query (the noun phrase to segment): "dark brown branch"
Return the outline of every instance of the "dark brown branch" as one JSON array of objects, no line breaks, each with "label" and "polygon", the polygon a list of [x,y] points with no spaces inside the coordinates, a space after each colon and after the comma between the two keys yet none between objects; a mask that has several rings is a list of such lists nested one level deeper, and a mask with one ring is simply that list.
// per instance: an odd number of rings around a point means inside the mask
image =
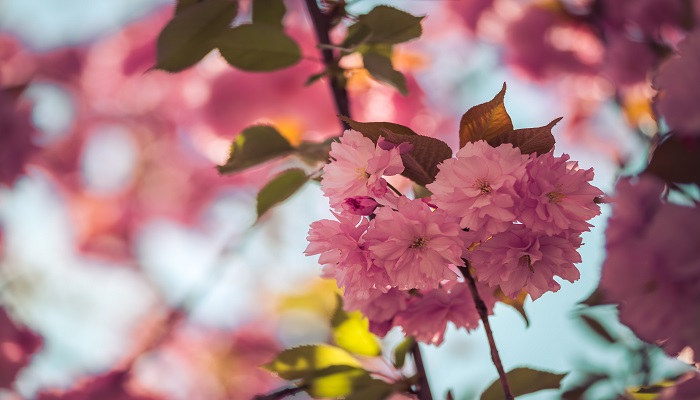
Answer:
[{"label": "dark brown branch", "polygon": [[[319,43],[322,47],[320,49],[324,64],[331,73],[329,75],[329,81],[337,110],[340,115],[344,115],[350,117],[349,100],[347,91],[342,78],[334,72],[338,69],[337,60],[333,50],[328,46],[332,45],[329,34],[332,27],[330,23],[330,18],[321,11],[316,0],[305,0],[310,17]],[[344,130],[349,129],[349,125],[343,121],[341,121]]]},{"label": "dark brown branch", "polygon": [[282,399],[285,397],[294,395],[304,390],[303,386],[297,386],[285,388],[269,394],[263,395],[258,395],[253,398],[253,400],[277,400]]},{"label": "dark brown branch", "polygon": [[469,269],[469,260],[463,259],[465,261],[466,267],[458,267],[464,276],[465,280],[469,286],[476,308],[485,329],[491,353],[491,357],[498,373],[505,397],[506,400],[513,400],[514,398],[508,382],[507,376],[502,364],[495,342],[488,318],[488,310],[483,300],[479,295],[475,280]]},{"label": "dark brown branch", "polygon": [[417,385],[418,385],[418,389],[416,393],[419,400],[433,400],[433,399],[428,379],[427,378],[425,367],[423,361],[421,352],[417,341],[412,348],[412,355],[413,355],[416,367],[418,380]]}]

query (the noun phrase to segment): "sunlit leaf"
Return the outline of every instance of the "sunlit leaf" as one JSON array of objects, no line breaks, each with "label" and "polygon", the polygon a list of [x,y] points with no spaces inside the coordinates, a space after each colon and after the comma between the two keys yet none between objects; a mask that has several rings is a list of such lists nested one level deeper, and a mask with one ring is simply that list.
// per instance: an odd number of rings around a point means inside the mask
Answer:
[{"label": "sunlit leaf", "polygon": [[325,320],[329,320],[333,315],[336,308],[338,289],[336,282],[332,280],[317,278],[294,293],[280,296],[277,308],[277,312],[284,312],[290,310],[301,310],[316,314]]},{"label": "sunlit leaf", "polygon": [[274,178],[259,191],[257,198],[257,214],[259,218],[267,212],[271,208],[289,198],[301,188],[309,179],[305,172],[300,169],[291,169],[283,172]]},{"label": "sunlit leaf", "polygon": [[369,322],[359,311],[347,312],[343,309],[343,302],[342,297],[338,293],[337,298],[337,306],[334,314],[331,320],[331,325],[333,332],[333,337],[336,344],[340,347],[352,353],[367,356],[377,356],[381,354],[381,346],[376,336],[369,331]]},{"label": "sunlit leaf", "polygon": [[283,28],[282,20],[286,12],[286,8],[283,0],[254,0],[253,4],[252,19],[253,24],[265,24],[279,29]]},{"label": "sunlit leaf", "polygon": [[610,343],[615,343],[617,340],[600,322],[593,318],[589,316],[585,315],[581,315],[580,317],[585,324],[594,332],[600,337]]},{"label": "sunlit leaf", "polygon": [[524,308],[524,304],[527,298],[527,292],[521,291],[515,299],[505,295],[500,288],[497,288],[494,293],[494,297],[499,301],[515,309],[523,318],[525,322],[527,327],[529,327],[529,320],[526,312]]},{"label": "sunlit leaf", "polygon": [[301,58],[301,51],[298,45],[294,40],[279,29],[265,24],[245,24],[226,31],[217,38],[215,42],[221,54],[229,64],[239,69],[247,71],[264,72],[285,68],[296,64]]},{"label": "sunlit leaf", "polygon": [[367,14],[358,16],[358,23],[366,26],[372,32],[365,41],[368,43],[379,43],[394,44],[408,41],[420,37],[422,30],[421,21],[423,17],[414,16],[408,13],[389,6],[381,5],[374,8]]},{"label": "sunlit leaf", "polygon": [[398,368],[402,368],[405,363],[406,356],[416,345],[415,339],[411,336],[407,336],[394,350],[394,365]]},{"label": "sunlit leaf", "polygon": [[[526,368],[517,368],[507,373],[507,377],[510,385],[511,390],[514,396],[519,396],[547,389],[558,389],[561,381],[567,374],[558,374]],[[503,400],[505,396],[499,379],[496,379],[480,397],[481,400]]]},{"label": "sunlit leaf", "polygon": [[501,91],[490,101],[470,108],[461,118],[459,134],[460,142],[460,148],[469,142],[473,142],[481,140],[488,140],[513,130],[512,121],[505,108],[504,102],[504,98],[506,90],[505,82]]},{"label": "sunlit leaf", "polygon": [[650,173],[667,182],[682,183],[694,183],[700,185],[700,145],[694,144],[689,146],[689,141],[679,138],[674,135],[670,135],[670,137],[661,143],[653,152],[650,163],[645,172]]},{"label": "sunlit leaf", "polygon": [[316,398],[336,398],[343,397],[353,392],[355,387],[360,385],[365,381],[372,379],[367,372],[361,368],[340,365],[329,367],[319,371],[304,379],[308,388],[306,391],[312,396]]},{"label": "sunlit leaf", "polygon": [[290,154],[294,150],[290,143],[273,127],[264,125],[249,127],[239,134],[232,144],[228,160],[225,164],[217,167],[218,171],[223,174],[237,172],[250,167],[257,165],[275,158]]},{"label": "sunlit leaf", "polygon": [[205,0],[193,4],[179,3],[179,11],[160,33],[157,42],[157,62],[155,68],[173,72],[181,71],[195,64],[216,47],[213,40],[226,30],[236,15],[238,8],[238,2],[229,0]]},{"label": "sunlit leaf", "polygon": [[551,130],[562,118],[560,117],[541,127],[529,128],[512,130],[489,139],[487,141],[491,146],[496,147],[504,143],[509,143],[520,150],[524,154],[529,154],[536,153],[539,155],[546,153],[554,148],[555,140]]},{"label": "sunlit leaf", "polygon": [[417,134],[407,127],[397,124],[385,122],[374,122],[366,123],[358,122],[344,116],[339,117],[353,129],[376,142],[381,135],[390,143],[398,144],[406,142],[413,145],[412,151],[401,155],[405,168],[403,175],[421,186],[433,182],[438,171],[437,165],[452,156],[452,151],[446,143],[434,138]]},{"label": "sunlit leaf", "polygon": [[388,84],[394,87],[403,95],[407,95],[408,91],[405,78],[403,74],[393,68],[391,58],[376,52],[367,52],[363,54],[363,63],[365,68],[375,79]]},{"label": "sunlit leaf", "polygon": [[320,344],[316,345],[307,345],[293,348],[282,351],[273,361],[262,366],[266,369],[277,374],[282,378],[287,380],[306,379],[319,376],[318,372],[330,367],[337,366],[344,366],[339,371],[351,371],[357,368],[361,368],[360,362],[346,351],[337,347],[325,344]]}]

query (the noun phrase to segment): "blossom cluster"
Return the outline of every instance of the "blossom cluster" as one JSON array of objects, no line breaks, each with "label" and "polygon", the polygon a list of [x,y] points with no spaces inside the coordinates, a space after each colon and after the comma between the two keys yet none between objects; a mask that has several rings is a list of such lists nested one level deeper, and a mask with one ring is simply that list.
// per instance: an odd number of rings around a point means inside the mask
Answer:
[{"label": "blossom cluster", "polygon": [[594,200],[603,193],[589,183],[593,177],[593,170],[582,170],[565,155],[556,158],[551,152],[540,155],[524,155],[510,144],[493,147],[483,141],[468,143],[452,158],[441,162],[435,181],[426,186],[433,194],[430,198],[410,199],[392,188],[384,177],[400,174],[405,169],[401,158],[413,148],[407,143],[396,145],[379,138],[376,144],[361,133],[349,130],[331,148],[331,161],[324,169],[322,189],[329,200],[335,219],[312,222],[308,237],[307,255],[319,255],[324,277],[335,279],[344,292],[346,310],[361,310],[370,321],[371,330],[382,335],[395,325],[422,342],[440,344],[448,321],[469,330],[478,326],[479,317],[462,272],[468,271],[475,276],[479,293],[491,313],[496,300],[494,294],[498,288],[506,295],[515,298],[524,290],[535,300],[547,291],[557,291],[560,287],[553,276],[572,281],[578,279],[579,273],[573,264],[581,261],[577,249],[581,244],[580,234],[591,226],[587,221],[600,212]]},{"label": "blossom cluster", "polygon": [[628,326],[643,340],[658,344],[670,355],[677,355],[684,347],[689,346],[697,353],[700,349],[700,324],[697,317],[700,300],[700,261],[698,243],[700,235],[700,208],[684,206],[663,201],[664,183],[652,176],[642,175],[634,180],[624,179],[617,184],[612,214],[607,231],[607,257],[603,267],[600,285],[605,300],[619,303],[620,320]]}]

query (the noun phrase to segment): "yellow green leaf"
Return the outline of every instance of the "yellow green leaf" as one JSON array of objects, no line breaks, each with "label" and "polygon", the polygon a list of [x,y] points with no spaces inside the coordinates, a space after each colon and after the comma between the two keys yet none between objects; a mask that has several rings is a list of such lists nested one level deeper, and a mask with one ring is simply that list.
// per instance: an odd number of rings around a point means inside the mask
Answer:
[{"label": "yellow green leaf", "polygon": [[490,101],[470,108],[461,118],[459,134],[460,140],[460,149],[467,143],[482,140],[488,140],[513,130],[513,125],[511,119],[506,110],[504,103],[504,98],[506,90],[505,82],[501,91]]},{"label": "yellow green leaf", "polygon": [[407,353],[411,351],[416,345],[415,338],[408,336],[395,348],[394,353],[394,365],[398,368],[402,368],[405,362],[406,357]]},{"label": "yellow green leaf", "polygon": [[338,347],[325,344],[319,344],[317,345],[307,345],[289,349],[283,351],[270,363],[263,365],[264,368],[279,375],[282,378],[288,380],[305,379],[318,376],[318,372],[327,368],[337,366],[352,367],[339,369],[348,371],[354,368],[361,368],[360,362],[348,352]]},{"label": "yellow green leaf", "polygon": [[229,158],[225,164],[217,167],[219,173],[223,174],[237,172],[281,156],[287,155],[293,151],[293,148],[286,138],[279,133],[276,129],[270,126],[260,125],[248,127],[239,134],[234,141],[231,147]]},{"label": "yellow green leaf", "polygon": [[257,214],[259,218],[271,208],[289,198],[301,188],[309,179],[305,172],[300,169],[289,169],[279,174],[260,190],[257,197]]},{"label": "yellow green leaf", "polygon": [[289,67],[300,61],[301,57],[301,50],[297,43],[280,29],[266,24],[244,24],[228,30],[223,33],[216,39],[215,44],[224,58],[230,65],[245,71],[266,72]]},{"label": "yellow green leaf", "polygon": [[381,346],[376,336],[369,331],[369,322],[359,311],[347,312],[342,308],[343,302],[341,295],[337,295],[337,304],[335,312],[331,320],[331,324],[333,331],[333,337],[336,344],[342,348],[352,353],[367,356],[377,356],[381,354]]},{"label": "yellow green leaf", "polygon": [[[508,372],[507,376],[512,393],[515,397],[547,389],[558,389],[561,381],[567,374],[558,374],[526,368],[517,368]],[[502,400],[504,396],[500,380],[496,379],[481,396],[479,400]]]},{"label": "yellow green leaf", "polygon": [[161,32],[157,41],[157,59],[156,68],[171,72],[177,72],[185,69],[195,64],[215,48],[214,39],[227,30],[229,25],[237,14],[238,2],[229,0],[205,0],[198,2],[187,1],[179,3],[175,17],[171,20]]}]

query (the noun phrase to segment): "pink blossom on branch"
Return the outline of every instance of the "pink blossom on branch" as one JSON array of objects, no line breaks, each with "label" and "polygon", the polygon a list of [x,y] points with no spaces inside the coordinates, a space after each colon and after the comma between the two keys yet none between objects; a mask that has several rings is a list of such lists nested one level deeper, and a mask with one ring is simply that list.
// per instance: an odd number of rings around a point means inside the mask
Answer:
[{"label": "pink blossom on branch", "polygon": [[389,286],[389,279],[384,269],[373,264],[363,236],[367,229],[369,224],[366,219],[356,215],[348,214],[335,214],[338,221],[328,220],[323,220],[312,223],[307,239],[309,243],[305,251],[306,255],[320,254],[319,263],[324,265],[323,275],[327,278],[332,278],[336,280],[339,287],[343,288],[346,298],[353,297],[364,299],[369,298],[371,289],[386,292]]},{"label": "pink blossom on branch", "polygon": [[403,290],[437,288],[440,281],[455,278],[455,274],[448,268],[448,264],[463,265],[461,258],[464,245],[463,232],[459,227],[457,219],[449,216],[440,209],[434,211],[426,204],[419,200],[410,200],[402,196],[398,202],[398,209],[394,210],[388,207],[383,207],[376,212],[376,217],[370,224],[366,237],[371,255],[377,265],[386,269],[391,285]]},{"label": "pink blossom on branch", "polygon": [[700,300],[700,249],[697,245],[700,234],[700,209],[662,202],[660,196],[663,183],[650,176],[642,176],[635,185],[625,179],[618,183],[614,200],[614,206],[607,233],[610,238],[606,248],[608,255],[603,266],[600,285],[601,290],[606,300],[619,303],[620,320],[627,325],[643,340],[658,344],[670,355],[675,355],[688,345],[696,352],[700,351],[700,324],[697,317]]},{"label": "pink blossom on branch", "polygon": [[570,282],[577,280],[580,276],[579,271],[575,268],[574,263],[581,262],[581,258],[576,249],[582,244],[579,236],[572,237],[539,235],[522,225],[513,225],[508,231],[495,235],[475,248],[471,253],[470,260],[479,281],[493,287],[498,285],[505,295],[515,298],[524,289],[529,293],[534,301],[548,291],[557,292],[560,288],[560,284],[555,281],[553,277],[558,276]]},{"label": "pink blossom on branch", "polygon": [[565,154],[560,157],[556,157],[549,152],[533,159],[528,165],[528,179],[520,188],[523,200],[519,202],[520,220],[529,228],[536,232],[542,232],[548,235],[553,235],[569,232],[579,233],[584,231],[588,231],[591,226],[587,221],[600,213],[600,207],[593,201],[596,197],[604,195],[602,191],[589,183],[593,178],[593,169],[580,170],[577,162],[569,161],[569,156]]},{"label": "pink blossom on branch", "polygon": [[[458,328],[464,328],[468,331],[477,328],[480,322],[480,317],[478,313],[468,287],[465,282],[450,281],[438,289],[430,290],[412,298],[405,310],[401,311],[394,320],[395,324],[401,326],[406,334],[414,337],[419,341],[430,344],[440,345],[443,341],[447,323],[451,322]],[[482,286],[479,292],[486,304],[488,311],[492,313],[495,300],[491,294],[492,290]]]},{"label": "pink blossom on branch", "polygon": [[440,170],[434,182],[426,186],[433,193],[432,202],[450,215],[460,218],[460,226],[479,233],[484,238],[506,230],[516,218],[515,207],[517,196],[516,187],[525,176],[528,156],[522,155],[518,149],[509,144],[503,144],[494,148],[484,141],[479,141],[472,143],[468,143],[456,154],[457,158],[448,159],[438,166]]},{"label": "pink blossom on branch", "polygon": [[392,197],[393,193],[388,193],[387,183],[382,176],[390,176],[400,174],[404,169],[400,154],[399,146],[386,150],[374,144],[370,139],[355,131],[348,130],[341,137],[339,143],[335,142],[331,144],[330,156],[334,161],[324,166],[324,175],[321,186],[325,196],[329,197],[331,207],[335,209],[340,208],[346,199],[358,196],[366,196],[374,198],[381,203],[387,195]]}]

